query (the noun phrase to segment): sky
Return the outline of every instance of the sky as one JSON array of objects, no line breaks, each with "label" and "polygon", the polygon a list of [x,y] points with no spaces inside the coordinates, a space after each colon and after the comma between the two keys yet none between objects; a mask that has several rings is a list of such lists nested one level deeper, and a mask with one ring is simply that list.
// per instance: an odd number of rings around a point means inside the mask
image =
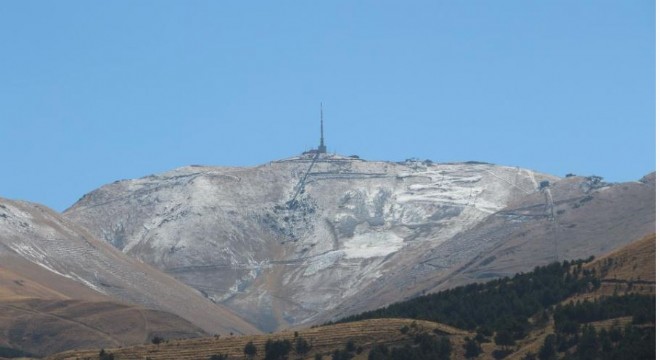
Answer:
[{"label": "sky", "polygon": [[62,212],[89,191],[116,180],[141,177],[192,164],[227,166],[252,166],[295,155],[318,145],[319,107],[323,102],[327,150],[372,160],[398,161],[413,157],[437,162],[480,161],[525,168],[556,175],[599,175],[612,182],[636,180],[655,169],[655,1],[606,0],[342,1],[57,1],[0,1],[0,144],[1,154],[0,197],[38,202]]}]

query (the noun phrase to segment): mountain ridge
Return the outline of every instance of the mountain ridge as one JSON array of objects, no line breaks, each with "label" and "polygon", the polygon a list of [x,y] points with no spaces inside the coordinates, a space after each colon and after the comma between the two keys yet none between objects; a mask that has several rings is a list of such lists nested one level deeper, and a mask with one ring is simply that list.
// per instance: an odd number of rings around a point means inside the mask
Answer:
[{"label": "mountain ridge", "polygon": [[[266,331],[310,321],[338,306],[338,300],[356,296],[370,284],[377,284],[383,273],[396,273],[397,269],[420,258],[458,234],[472,229],[489,216],[529,196],[543,196],[542,183],[559,183],[561,178],[524,169],[475,162],[438,164],[429,161],[377,162],[328,154],[319,157],[299,156],[247,168],[187,166],[163,173],[109,184],[89,193],[65,212],[65,216],[80,224],[126,253],[150,263],[203,292],[211,299],[228,306]],[[459,251],[451,262],[467,261],[468,251]],[[464,246],[480,248],[488,244],[484,238]]]},{"label": "mountain ridge", "polygon": [[[601,255],[655,229],[655,171],[636,182],[606,183],[599,177],[568,176],[561,178],[520,168],[477,162],[440,164],[412,159],[400,162],[369,161],[331,154],[307,154],[251,167],[188,166],[136,179],[115,181],[89,193],[60,215],[38,204],[0,199],[0,265],[0,295],[26,301],[33,307],[54,307],[33,302],[34,298],[60,302],[65,310],[72,301],[88,301],[101,307],[110,298],[129,305],[170,312],[209,333],[256,333],[323,323],[430,292],[506,276],[554,261]],[[39,273],[31,279],[55,279],[56,288],[38,287],[17,275]],[[75,305],[67,316],[76,317]]]}]

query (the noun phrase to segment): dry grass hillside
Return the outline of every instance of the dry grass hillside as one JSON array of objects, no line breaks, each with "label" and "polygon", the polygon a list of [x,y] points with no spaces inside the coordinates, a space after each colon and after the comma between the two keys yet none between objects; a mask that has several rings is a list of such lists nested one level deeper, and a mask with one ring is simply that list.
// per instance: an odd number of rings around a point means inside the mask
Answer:
[{"label": "dry grass hillside", "polygon": [[42,267],[20,257],[5,254],[2,258],[0,265],[0,302],[38,298],[63,300],[75,298],[83,300],[96,301],[108,301],[108,297],[79,283],[67,278],[46,270]]},{"label": "dry grass hillside", "polygon": [[155,334],[166,336],[202,336],[206,334],[200,329],[180,318],[171,314],[113,302],[94,302],[74,300],[54,300],[33,299],[29,300],[0,302],[0,327],[3,331],[0,345],[26,350],[36,355],[43,355],[74,348],[87,348],[91,346],[106,347],[146,343]]},{"label": "dry grass hillside", "polygon": [[257,333],[258,330],[221,305],[212,303],[200,293],[144,263],[132,259],[106,243],[95,238],[85,230],[66,220],[60,214],[40,205],[0,198],[0,347],[16,349],[42,356],[77,348],[126,346],[146,343],[154,336],[177,337],[196,337],[219,333]]},{"label": "dry grass hillside", "polygon": [[597,273],[602,280],[601,292],[604,294],[620,293],[625,292],[655,293],[656,269],[656,234],[654,233],[646,236],[641,239],[621,248],[590,263],[584,268],[591,269],[595,269]]},{"label": "dry grass hillside", "polygon": [[[316,354],[325,354],[324,359],[330,359],[330,354],[337,349],[343,349],[349,341],[353,341],[356,347],[364,350],[353,359],[366,359],[370,348],[377,344],[401,344],[412,343],[415,334],[423,332],[444,334],[448,335],[454,349],[459,349],[462,345],[467,332],[442,324],[425,321],[415,321],[408,319],[375,319],[356,322],[339,324],[308,329],[297,332],[298,336],[310,342],[312,346],[310,351],[302,359],[313,359]],[[230,359],[245,359],[243,348],[251,340],[258,350],[256,358],[262,358],[264,353],[264,347],[267,340],[289,339],[293,342],[296,336],[295,332],[288,331],[267,335],[215,337],[201,339],[173,340],[157,345],[150,345],[122,348],[106,349],[106,353],[112,353],[116,359],[188,360],[197,359],[206,359],[215,354],[228,354]],[[48,358],[54,360],[98,358],[99,349],[85,351],[73,351],[55,355]],[[400,330],[406,326],[411,329],[405,334]],[[459,353],[463,351],[454,351],[454,358],[459,359]]]},{"label": "dry grass hillside", "polygon": [[24,350],[37,355],[45,355],[74,348],[123,346],[148,342],[154,335],[188,337],[205,335],[204,331],[181,318],[165,312],[146,309],[142,307],[118,302],[79,283],[49,271],[42,267],[18,257],[5,254],[0,265],[0,346]]}]

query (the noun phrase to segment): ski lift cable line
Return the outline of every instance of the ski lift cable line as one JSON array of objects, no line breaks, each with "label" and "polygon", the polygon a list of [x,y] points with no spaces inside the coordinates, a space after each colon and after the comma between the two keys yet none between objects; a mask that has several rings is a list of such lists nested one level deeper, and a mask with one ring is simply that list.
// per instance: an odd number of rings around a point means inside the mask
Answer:
[{"label": "ski lift cable line", "polygon": [[305,182],[313,167],[317,161],[321,153],[317,152],[313,158],[307,170],[296,186],[296,191],[293,196],[291,200],[287,203],[292,204],[302,192],[304,188]]}]

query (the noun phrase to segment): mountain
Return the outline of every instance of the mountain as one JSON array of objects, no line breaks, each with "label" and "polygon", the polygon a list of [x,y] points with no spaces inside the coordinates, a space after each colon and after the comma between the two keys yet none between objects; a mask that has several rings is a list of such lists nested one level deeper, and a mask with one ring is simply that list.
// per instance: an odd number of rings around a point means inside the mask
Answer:
[{"label": "mountain", "polygon": [[124,252],[162,270],[204,293],[210,300],[225,305],[264,331],[330,320],[445,287],[501,276],[553,261],[601,254],[654,228],[655,181],[607,185],[598,177],[571,177],[563,179],[525,169],[474,162],[438,164],[428,161],[380,162],[327,154],[309,154],[248,168],[191,166],[134,180],[117,181],[85,195],[63,215]]},{"label": "mountain", "polygon": [[19,348],[38,354],[42,354],[83,346],[112,346],[143,343],[153,335],[187,337],[224,332],[254,333],[259,331],[222,306],[208,301],[197,291],[164,274],[148,265],[132,259],[46,207],[25,202],[0,199],[0,306],[3,310],[0,319],[0,346]]}]

